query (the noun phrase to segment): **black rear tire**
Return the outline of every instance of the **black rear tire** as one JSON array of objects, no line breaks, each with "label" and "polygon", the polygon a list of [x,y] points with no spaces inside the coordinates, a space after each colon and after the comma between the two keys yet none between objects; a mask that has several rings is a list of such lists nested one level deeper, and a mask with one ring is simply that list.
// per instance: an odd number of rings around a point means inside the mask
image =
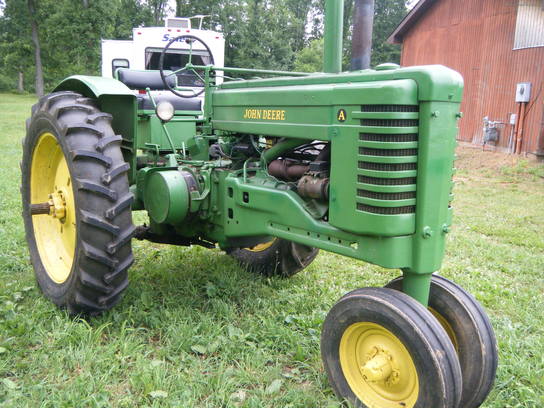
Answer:
[{"label": "black rear tire", "polygon": [[[124,160],[120,149],[121,137],[114,133],[111,126],[111,115],[99,111],[95,101],[73,92],[55,92],[42,98],[32,109],[32,116],[27,122],[27,134],[23,142],[22,177],[21,189],[23,209],[22,213],[30,255],[38,285],[46,297],[62,308],[67,308],[71,314],[81,313],[93,315],[109,309],[119,302],[123,292],[128,286],[128,269],[133,262],[131,240],[134,230],[131,215],[131,204],[133,197],[129,190],[127,174],[129,166]],[[75,213],[75,235],[73,257],[65,279],[56,280],[50,263],[44,258],[43,235],[36,235],[34,217],[48,217],[48,215],[32,215],[30,211],[32,188],[36,189],[32,176],[34,150],[43,137],[55,138],[68,168]],[[55,239],[55,232],[51,231],[51,236]]]},{"label": "black rear tire", "polygon": [[252,248],[242,248],[233,250],[227,253],[234,258],[244,267],[253,272],[269,277],[276,276],[285,278],[290,277],[306,268],[314,260],[318,253],[319,249],[296,243],[283,239],[275,238],[271,241]]},{"label": "black rear tire", "polygon": [[[487,314],[477,300],[462,288],[453,282],[439,275],[433,275],[431,283],[429,302],[429,308],[445,328],[455,346],[463,375],[463,392],[460,407],[467,408],[475,408],[480,406],[485,400],[493,387],[498,363],[498,353],[495,335]],[[385,285],[389,288],[402,291],[402,276]]]}]

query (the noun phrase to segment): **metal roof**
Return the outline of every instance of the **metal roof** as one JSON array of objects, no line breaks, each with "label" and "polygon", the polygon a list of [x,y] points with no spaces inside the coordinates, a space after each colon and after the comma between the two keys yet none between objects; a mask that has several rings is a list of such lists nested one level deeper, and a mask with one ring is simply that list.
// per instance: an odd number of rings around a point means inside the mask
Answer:
[{"label": "metal roof", "polygon": [[405,17],[389,37],[387,42],[395,44],[401,44],[403,37],[407,31],[409,31],[412,27],[427,10],[440,0],[420,0]]}]

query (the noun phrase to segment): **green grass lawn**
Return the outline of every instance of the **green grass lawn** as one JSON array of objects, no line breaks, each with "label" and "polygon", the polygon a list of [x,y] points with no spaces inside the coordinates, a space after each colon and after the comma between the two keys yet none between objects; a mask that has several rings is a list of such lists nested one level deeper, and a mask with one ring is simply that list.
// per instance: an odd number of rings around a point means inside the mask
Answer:
[{"label": "green grass lawn", "polygon": [[[139,241],[133,243],[137,262],[130,272],[131,284],[123,301],[112,311],[89,321],[71,318],[42,297],[36,286],[25,243],[19,197],[21,144],[25,120],[35,99],[31,97],[0,94],[0,148],[3,160],[0,173],[0,406],[5,407],[164,407],[340,407],[324,374],[319,352],[320,327],[328,310],[346,291],[365,286],[382,286],[399,273],[323,252],[307,270],[288,280],[258,278],[243,270],[221,251],[163,246]],[[544,406],[544,168],[521,161],[512,167],[503,166],[511,160],[499,155],[466,148],[459,151],[454,224],[442,273],[471,291],[487,309],[499,339],[500,361],[496,386],[484,406],[492,408]]]}]

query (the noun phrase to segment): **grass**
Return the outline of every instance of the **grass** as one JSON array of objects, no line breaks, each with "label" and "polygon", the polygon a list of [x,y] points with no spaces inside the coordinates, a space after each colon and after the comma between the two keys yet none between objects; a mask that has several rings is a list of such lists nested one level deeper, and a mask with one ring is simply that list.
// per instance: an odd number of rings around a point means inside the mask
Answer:
[{"label": "grass", "polygon": [[[135,241],[134,246],[137,262],[130,272],[131,284],[123,301],[114,310],[89,321],[70,317],[43,298],[35,284],[25,245],[19,198],[21,140],[33,97],[2,94],[0,98],[0,150],[4,159],[0,172],[0,403],[4,407],[173,407],[340,407],[323,371],[319,353],[320,327],[328,310],[341,295],[357,287],[383,285],[399,273],[323,252],[306,271],[288,280],[258,278],[241,269],[220,250],[170,247]],[[514,165],[504,156],[464,148],[459,151],[454,224],[442,273],[471,291],[487,309],[497,334],[501,360],[495,387],[484,408],[522,407],[541,407],[544,403],[544,168],[521,160]]]}]

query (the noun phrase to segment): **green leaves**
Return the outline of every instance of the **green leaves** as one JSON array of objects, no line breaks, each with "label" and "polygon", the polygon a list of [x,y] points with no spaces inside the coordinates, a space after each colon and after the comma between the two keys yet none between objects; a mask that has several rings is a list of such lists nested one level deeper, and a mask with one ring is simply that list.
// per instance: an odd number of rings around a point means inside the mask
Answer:
[{"label": "green leaves", "polygon": [[296,54],[294,68],[295,71],[304,72],[321,72],[323,67],[323,59],[324,41],[321,37],[320,39],[315,39],[310,42],[309,46],[303,49]]},{"label": "green leaves", "polygon": [[[177,16],[211,15],[204,19],[203,28],[223,32],[226,41],[225,62],[228,66],[316,72],[322,69],[323,2],[318,0],[209,0],[197,2],[186,0],[176,0]],[[169,7],[166,0],[95,0],[87,2],[86,8],[81,1],[61,0],[40,0],[35,2],[46,89],[50,89],[65,77],[75,74],[100,75],[101,39],[130,39],[133,27],[162,25],[162,20]],[[0,90],[10,90],[16,88],[19,72],[23,73],[24,86],[26,90],[33,90],[35,70],[33,46],[31,40],[29,16],[25,0],[5,0],[4,14],[0,18]],[[376,0],[372,65],[387,62],[398,62],[400,58],[400,46],[385,43],[386,39],[406,13],[404,0]],[[347,0],[345,7],[344,51],[346,68],[349,64],[352,1]]]},{"label": "green leaves", "polygon": [[[82,1],[60,0],[40,0],[35,2],[36,14],[46,88],[50,89],[65,77],[75,74],[100,75],[101,47],[101,39],[129,39],[133,28],[142,25],[153,26],[162,19],[165,9],[166,0],[141,1],[137,0],[98,0],[88,1],[86,8]],[[9,90],[15,88],[19,72],[23,72],[25,89],[32,90],[34,71],[34,48],[31,41],[29,14],[26,0],[7,0],[4,12],[0,19],[0,90]]]}]

